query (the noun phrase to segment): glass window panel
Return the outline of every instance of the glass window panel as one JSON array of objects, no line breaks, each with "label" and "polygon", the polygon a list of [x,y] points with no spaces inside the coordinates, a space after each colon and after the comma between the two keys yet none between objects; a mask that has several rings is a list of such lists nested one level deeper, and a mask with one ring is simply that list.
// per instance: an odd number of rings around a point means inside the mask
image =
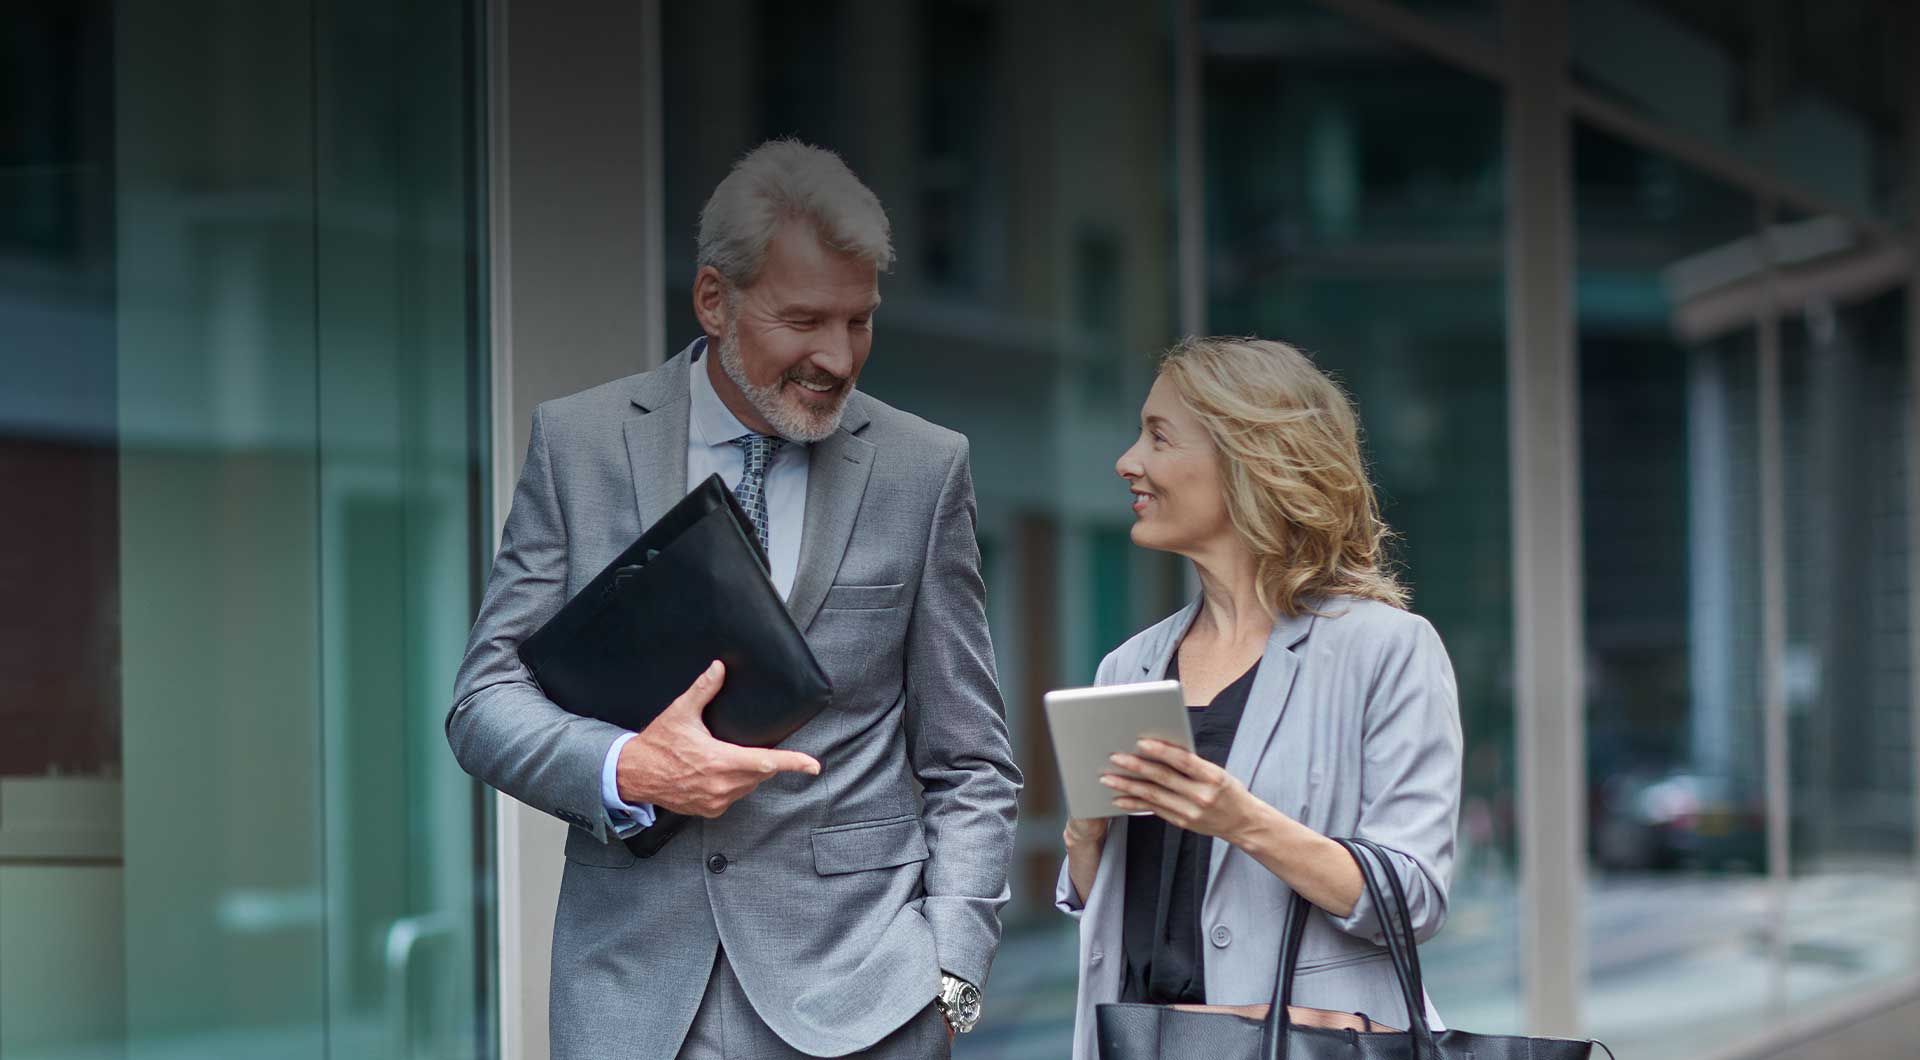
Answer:
[{"label": "glass window panel", "polygon": [[[1313,0],[1202,0],[1199,6],[1207,22],[1211,24],[1210,40],[1232,47],[1239,45],[1263,46],[1262,38],[1299,35],[1302,31],[1319,34],[1344,35],[1354,29],[1361,38],[1368,34]],[[1462,32],[1497,42],[1501,34],[1502,0],[1393,0],[1393,4],[1444,30]]]},{"label": "glass window panel", "polygon": [[1905,292],[1897,286],[1877,296],[1843,301],[1822,298],[1796,308],[1782,322],[1786,503],[1787,644],[1785,666],[1788,711],[1791,888],[1787,924],[1789,997],[1801,1003],[1848,994],[1868,982],[1911,971],[1915,962],[1916,916],[1908,498],[1909,401]]},{"label": "glass window panel", "polygon": [[[1514,796],[1511,581],[1506,414],[1502,101],[1497,86],[1405,51],[1307,4],[1234,4],[1237,18],[1255,9],[1275,30],[1266,49],[1211,45],[1229,35],[1209,32],[1205,79],[1209,331],[1283,338],[1304,348],[1353,393],[1366,434],[1366,451],[1417,610],[1439,630],[1455,666],[1467,743],[1458,856],[1448,926],[1423,951],[1435,1004],[1449,1025],[1489,1031],[1520,1029]],[[1350,45],[1339,50],[1316,45],[1331,35]]]},{"label": "glass window panel", "polygon": [[472,616],[475,573],[487,559],[479,484],[486,409],[482,311],[473,281],[482,275],[478,227],[478,9],[444,0],[337,0],[317,11],[315,272],[322,775],[325,803],[328,1057],[490,1056],[493,1016],[486,1002],[492,927],[482,897],[492,869],[483,827],[492,797],[462,771],[446,748],[443,724]]},{"label": "glass window panel", "polygon": [[1904,74],[1911,47],[1889,22],[1890,8],[1873,0],[1755,4],[1732,0],[1587,0],[1567,5],[1573,71],[1577,81],[1658,122],[1731,153],[1847,209],[1899,218],[1905,205],[1902,126]]},{"label": "glass window panel", "polygon": [[472,1057],[489,1054],[485,800],[447,752],[440,725],[472,612],[482,552],[478,196],[473,109],[476,10],[422,0],[323,6],[28,4],[10,21],[0,82],[0,335],[0,476],[36,499],[0,524],[0,593],[16,603],[0,645],[0,1048],[6,1057]]},{"label": "glass window panel", "polygon": [[[1215,24],[1215,29],[1225,29],[1236,22],[1235,33],[1299,33],[1301,16],[1321,12],[1323,8],[1311,0],[1205,0],[1199,5],[1205,18]],[[1500,0],[1394,0],[1394,5],[1431,21],[1434,25],[1496,40],[1500,37]],[[1281,21],[1262,21],[1282,11]],[[1322,25],[1335,25],[1331,19]]]},{"label": "glass window panel", "polygon": [[1578,315],[1591,867],[1589,886],[1590,1030],[1618,1049],[1646,1056],[1681,1056],[1732,1027],[1749,1027],[1766,1003],[1769,965],[1760,666],[1758,339],[1750,317],[1703,325],[1693,309],[1709,288],[1696,279],[1728,259],[1752,231],[1756,208],[1748,197],[1674,163],[1578,125],[1574,145],[1578,255]]},{"label": "glass window panel", "polygon": [[1398,4],[1434,22],[1497,41],[1501,35],[1502,3],[1498,0],[1395,0]]}]

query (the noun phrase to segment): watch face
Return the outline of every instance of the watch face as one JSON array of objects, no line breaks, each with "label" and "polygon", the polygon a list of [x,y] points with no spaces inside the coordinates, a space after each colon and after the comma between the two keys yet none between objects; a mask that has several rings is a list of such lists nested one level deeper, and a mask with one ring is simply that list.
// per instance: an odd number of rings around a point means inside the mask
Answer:
[{"label": "watch face", "polygon": [[977,988],[971,985],[962,986],[957,999],[957,1006],[961,1022],[971,1026],[978,1018],[980,1009],[980,993]]},{"label": "watch face", "polygon": [[943,1006],[956,1031],[968,1031],[979,1019],[981,994],[977,987],[955,979],[944,993]]}]

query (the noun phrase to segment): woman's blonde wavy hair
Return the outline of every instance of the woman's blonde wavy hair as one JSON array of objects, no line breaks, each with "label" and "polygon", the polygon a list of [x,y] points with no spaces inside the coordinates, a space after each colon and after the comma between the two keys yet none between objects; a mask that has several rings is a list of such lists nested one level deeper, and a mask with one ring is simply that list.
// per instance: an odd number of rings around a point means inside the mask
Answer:
[{"label": "woman's blonde wavy hair", "polygon": [[1165,353],[1158,370],[1202,422],[1218,453],[1230,521],[1255,555],[1259,597],[1269,611],[1289,616],[1315,610],[1316,599],[1337,593],[1406,608],[1410,594],[1389,568],[1386,548],[1392,533],[1383,522],[1361,453],[1358,419],[1348,395],[1301,351],[1285,343],[1249,337],[1211,337],[1186,339]]}]

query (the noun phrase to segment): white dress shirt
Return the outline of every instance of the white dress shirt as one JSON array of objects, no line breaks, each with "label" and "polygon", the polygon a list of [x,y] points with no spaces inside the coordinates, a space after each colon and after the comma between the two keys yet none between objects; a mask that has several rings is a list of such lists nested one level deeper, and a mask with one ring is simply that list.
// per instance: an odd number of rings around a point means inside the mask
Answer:
[{"label": "white dress shirt", "polygon": [[[703,339],[695,350],[689,372],[690,399],[686,479],[689,490],[717,472],[730,489],[737,489],[745,469],[745,451],[732,440],[752,432],[728,409],[713,386],[705,354],[709,344]],[[789,597],[797,571],[804,519],[810,455],[808,445],[790,442],[772,455],[766,475],[765,490],[768,519],[768,554],[773,582],[782,599]],[[621,749],[635,734],[628,733],[615,740],[603,764],[602,797],[613,831],[623,839],[652,824],[656,813],[650,804],[632,805],[619,799],[615,770]]]}]

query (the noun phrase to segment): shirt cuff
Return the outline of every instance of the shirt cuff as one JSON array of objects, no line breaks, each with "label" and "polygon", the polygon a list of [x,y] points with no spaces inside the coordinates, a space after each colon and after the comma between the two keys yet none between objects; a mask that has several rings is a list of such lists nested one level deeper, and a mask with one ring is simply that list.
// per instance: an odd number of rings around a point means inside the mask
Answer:
[{"label": "shirt cuff", "polygon": [[601,793],[610,828],[617,838],[624,839],[652,825],[655,820],[655,808],[650,804],[633,805],[624,802],[619,798],[616,771],[620,753],[625,744],[638,734],[629,732],[616,739],[609,750],[603,765],[601,784]]}]

